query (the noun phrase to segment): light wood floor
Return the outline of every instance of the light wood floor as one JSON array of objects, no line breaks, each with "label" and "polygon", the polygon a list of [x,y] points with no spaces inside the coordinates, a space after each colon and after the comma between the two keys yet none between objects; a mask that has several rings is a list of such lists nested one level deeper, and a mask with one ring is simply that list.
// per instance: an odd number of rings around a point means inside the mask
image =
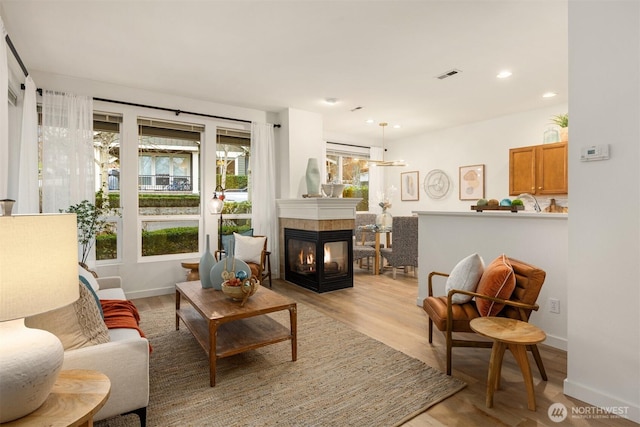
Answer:
[{"label": "light wood floor", "polygon": [[[406,423],[404,427],[442,426],[532,426],[537,425],[552,426],[561,425],[584,426],[638,426],[631,421],[619,418],[600,419],[582,418],[571,414],[572,407],[590,409],[590,405],[563,395],[563,381],[567,373],[566,352],[542,345],[540,349],[549,380],[543,382],[529,354],[533,372],[537,408],[535,412],[528,410],[526,392],[518,366],[510,353],[505,354],[502,375],[501,389],[496,391],[494,398],[494,407],[490,409],[485,406],[486,381],[491,349],[453,348],[453,375],[469,384],[465,389]],[[399,271],[396,280],[392,280],[390,271],[378,277],[356,267],[354,288],[318,294],[280,280],[274,280],[273,290],[289,296],[300,302],[310,305],[325,314],[345,323],[355,329],[437,369],[445,371],[445,357],[444,338],[440,332],[434,331],[434,344],[428,344],[427,329],[427,317],[423,310],[416,305],[417,293],[417,279],[410,274],[406,275]],[[140,312],[168,305],[174,306],[174,294],[134,300]],[[569,415],[561,424],[552,422],[546,412],[552,403],[563,403],[568,409]]]}]

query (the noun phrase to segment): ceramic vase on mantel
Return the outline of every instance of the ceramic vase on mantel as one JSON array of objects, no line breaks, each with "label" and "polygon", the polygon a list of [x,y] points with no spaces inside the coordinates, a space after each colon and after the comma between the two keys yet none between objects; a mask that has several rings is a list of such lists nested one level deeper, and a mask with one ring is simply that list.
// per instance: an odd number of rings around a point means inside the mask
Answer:
[{"label": "ceramic vase on mantel", "polygon": [[213,284],[210,277],[210,272],[213,267],[215,263],[215,259],[210,251],[210,241],[208,233],[206,236],[206,243],[205,250],[201,258],[199,264],[199,273],[201,284],[203,288],[212,288]]},{"label": "ceramic vase on mantel", "polygon": [[320,173],[317,158],[309,158],[308,161],[305,178],[306,179],[307,193],[310,196],[320,196]]}]

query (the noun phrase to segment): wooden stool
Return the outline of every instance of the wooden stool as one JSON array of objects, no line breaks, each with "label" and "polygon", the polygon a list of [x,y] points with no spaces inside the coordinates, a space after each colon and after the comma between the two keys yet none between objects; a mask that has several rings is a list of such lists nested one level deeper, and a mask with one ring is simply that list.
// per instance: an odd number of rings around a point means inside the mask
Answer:
[{"label": "wooden stool", "polygon": [[527,346],[539,343],[546,339],[546,334],[539,328],[529,323],[514,319],[498,317],[482,317],[471,320],[470,327],[479,334],[491,338],[494,342],[490,359],[487,387],[486,405],[489,409],[493,406],[493,399],[494,391],[500,387],[501,367],[504,353],[507,347],[511,350],[522,372],[528,395],[528,409],[536,411],[535,396],[531,371],[527,356]]},{"label": "wooden stool", "polygon": [[186,261],[181,263],[181,266],[186,269],[190,269],[190,270],[187,275],[187,281],[196,281],[200,280],[199,271],[199,259],[198,261],[194,261],[188,262]]}]

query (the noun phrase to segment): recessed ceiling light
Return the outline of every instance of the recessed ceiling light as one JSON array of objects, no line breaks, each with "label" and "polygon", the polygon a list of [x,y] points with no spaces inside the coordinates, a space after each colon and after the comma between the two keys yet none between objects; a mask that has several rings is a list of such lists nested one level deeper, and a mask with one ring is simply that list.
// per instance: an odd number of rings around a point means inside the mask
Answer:
[{"label": "recessed ceiling light", "polygon": [[556,96],[557,94],[554,92],[547,92],[542,95],[543,98],[551,98]]},{"label": "recessed ceiling light", "polygon": [[393,128],[398,129],[402,127],[398,124],[394,124],[393,127]]},{"label": "recessed ceiling light", "polygon": [[503,70],[497,75],[497,79],[498,78],[502,79],[510,77],[512,74],[512,72],[507,70]]},{"label": "recessed ceiling light", "polygon": [[325,103],[332,105],[336,104],[338,100],[336,99],[338,98],[326,98],[325,101]]},{"label": "recessed ceiling light", "polygon": [[371,119],[367,119],[366,122],[368,124],[373,124],[374,122],[374,120],[370,118]]}]

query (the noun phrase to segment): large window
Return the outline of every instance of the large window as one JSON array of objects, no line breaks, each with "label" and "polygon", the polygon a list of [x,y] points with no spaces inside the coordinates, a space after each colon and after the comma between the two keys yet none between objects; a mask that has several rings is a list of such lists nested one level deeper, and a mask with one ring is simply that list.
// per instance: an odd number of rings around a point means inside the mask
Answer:
[{"label": "large window", "polygon": [[342,197],[359,198],[363,199],[356,207],[356,211],[368,211],[369,174],[368,163],[369,156],[367,148],[331,143],[327,143],[326,160],[327,183],[337,183],[346,185],[344,192]]},{"label": "large window", "polygon": [[122,120],[121,115],[95,112],[93,124],[94,132],[94,148],[96,168],[96,183],[97,191],[95,205],[107,215],[107,227],[96,236],[95,248],[97,261],[112,261],[121,259],[122,245],[121,235],[118,231],[122,229],[120,197],[120,127]]},{"label": "large window", "polygon": [[225,190],[225,201],[223,211],[223,217],[222,234],[231,234],[235,232],[243,232],[251,228],[251,196],[250,173],[251,143],[250,132],[233,129],[217,128],[216,147],[216,184]]},{"label": "large window", "polygon": [[145,257],[189,253],[197,253],[199,249],[200,195],[200,179],[198,166],[200,154],[201,136],[204,130],[203,126],[180,122],[169,122],[143,118],[138,118],[138,216],[141,235],[141,256]]}]

